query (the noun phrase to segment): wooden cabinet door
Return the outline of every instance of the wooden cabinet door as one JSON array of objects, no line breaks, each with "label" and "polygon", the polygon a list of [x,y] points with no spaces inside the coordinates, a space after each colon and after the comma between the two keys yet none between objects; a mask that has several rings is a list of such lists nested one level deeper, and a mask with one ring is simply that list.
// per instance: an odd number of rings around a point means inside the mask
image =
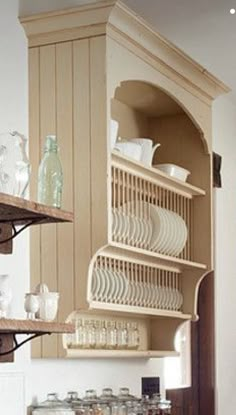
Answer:
[{"label": "wooden cabinet door", "polygon": [[198,303],[199,319],[198,323],[192,323],[191,330],[191,350],[192,372],[192,382],[191,387],[169,390],[167,392],[167,398],[172,401],[172,415],[215,415],[215,393],[214,389],[215,379],[214,354],[214,278],[213,273],[209,273],[204,279],[200,286]]}]

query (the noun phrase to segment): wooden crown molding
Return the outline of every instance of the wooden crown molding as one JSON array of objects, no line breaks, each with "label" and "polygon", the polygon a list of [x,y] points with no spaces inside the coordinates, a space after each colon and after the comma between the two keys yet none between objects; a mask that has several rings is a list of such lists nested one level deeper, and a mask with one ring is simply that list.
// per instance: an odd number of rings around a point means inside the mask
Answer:
[{"label": "wooden crown molding", "polygon": [[220,95],[231,91],[228,87],[191,58],[180,49],[166,39],[155,30],[143,19],[136,14],[120,1],[109,0],[107,1],[101,1],[68,9],[39,14],[19,18],[22,24],[29,41],[29,47],[34,47],[54,43],[94,36],[107,35],[114,38],[114,33],[120,37],[130,41],[134,44],[137,50],[140,48],[141,52],[145,51],[148,54],[179,75],[184,80],[199,92],[210,102]]}]

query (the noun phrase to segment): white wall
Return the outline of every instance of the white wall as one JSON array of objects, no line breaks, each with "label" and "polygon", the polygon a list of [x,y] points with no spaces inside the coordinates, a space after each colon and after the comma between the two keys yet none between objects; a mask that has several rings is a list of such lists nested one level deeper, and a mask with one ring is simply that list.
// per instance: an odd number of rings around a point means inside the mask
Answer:
[{"label": "white wall", "polygon": [[[58,391],[62,398],[68,390],[78,390],[82,396],[86,388],[91,387],[97,388],[100,393],[102,387],[110,385],[117,391],[118,386],[130,386],[133,393],[140,394],[140,384],[141,376],[145,376],[162,374],[162,360],[157,360],[92,360],[74,361],[38,360],[31,362],[29,348],[27,344],[15,354],[16,360],[15,364],[0,364],[0,413],[6,415],[22,415],[26,413],[25,405],[31,403],[32,399],[38,396],[39,400],[43,400],[48,391]],[[27,73],[27,43],[22,29],[17,19],[18,11],[18,0],[0,2],[0,124],[0,133],[9,130],[17,130],[27,135],[28,115],[27,102],[28,88]],[[14,256],[8,256],[0,255],[0,273],[10,275],[14,298],[12,310],[12,315],[19,317],[24,316],[23,307],[24,293],[28,291],[29,281],[29,248],[28,233],[24,232],[16,241],[14,245]]]}]

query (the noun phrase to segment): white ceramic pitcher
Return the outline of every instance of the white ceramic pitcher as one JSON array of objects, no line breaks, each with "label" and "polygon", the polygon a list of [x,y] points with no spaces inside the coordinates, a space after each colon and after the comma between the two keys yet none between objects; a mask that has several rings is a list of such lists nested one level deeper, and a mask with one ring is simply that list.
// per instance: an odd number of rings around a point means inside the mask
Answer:
[{"label": "white ceramic pitcher", "polygon": [[132,141],[141,145],[142,148],[141,153],[141,162],[149,166],[153,165],[152,164],[153,157],[156,150],[161,144],[157,143],[158,144],[153,145],[153,140],[152,140],[148,138],[134,138],[129,140]]},{"label": "white ceramic pitcher", "polygon": [[7,311],[8,313],[9,308],[12,298],[12,293],[11,289],[9,285],[9,275],[5,274],[1,274],[0,277],[0,318],[8,316],[7,315]]}]

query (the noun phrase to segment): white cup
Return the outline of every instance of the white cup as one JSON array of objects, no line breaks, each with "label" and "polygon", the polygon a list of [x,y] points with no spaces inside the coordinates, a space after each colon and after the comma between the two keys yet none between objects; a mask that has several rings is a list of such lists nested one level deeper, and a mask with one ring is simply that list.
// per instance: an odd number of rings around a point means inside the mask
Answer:
[{"label": "white cup", "polygon": [[39,298],[37,294],[31,293],[27,293],[25,296],[25,298],[24,307],[27,314],[27,318],[30,319],[35,319],[35,316],[36,314],[39,309]]}]

